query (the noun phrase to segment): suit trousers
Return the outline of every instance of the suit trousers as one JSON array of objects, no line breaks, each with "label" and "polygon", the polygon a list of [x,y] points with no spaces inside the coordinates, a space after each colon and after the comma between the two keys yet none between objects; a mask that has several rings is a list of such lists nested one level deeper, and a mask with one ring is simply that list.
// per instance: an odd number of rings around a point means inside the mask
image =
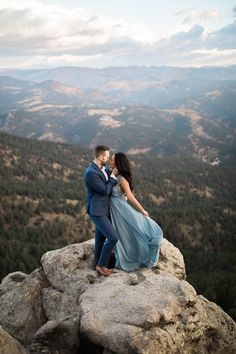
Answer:
[{"label": "suit trousers", "polygon": [[109,262],[112,251],[116,244],[118,240],[118,236],[116,231],[111,222],[108,216],[90,216],[91,219],[95,225],[96,229],[95,230],[95,257],[96,263],[100,266],[107,267]]}]

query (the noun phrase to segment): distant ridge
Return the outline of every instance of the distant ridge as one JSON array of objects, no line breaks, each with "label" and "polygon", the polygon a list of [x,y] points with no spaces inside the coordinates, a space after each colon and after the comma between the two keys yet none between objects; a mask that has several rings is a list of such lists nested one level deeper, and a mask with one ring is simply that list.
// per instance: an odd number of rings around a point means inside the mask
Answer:
[{"label": "distant ridge", "polygon": [[148,81],[151,80],[173,80],[180,79],[184,74],[187,79],[210,80],[236,80],[236,65],[226,67],[222,67],[206,66],[198,68],[192,67],[184,68],[180,67],[158,66],[138,66],[116,67],[94,68],[74,67],[76,66],[59,67],[47,69],[20,69],[0,70],[0,74],[20,79],[23,79],[37,82],[51,79],[82,88],[97,88],[102,89],[101,84],[108,80],[120,80],[129,78],[131,79]]}]

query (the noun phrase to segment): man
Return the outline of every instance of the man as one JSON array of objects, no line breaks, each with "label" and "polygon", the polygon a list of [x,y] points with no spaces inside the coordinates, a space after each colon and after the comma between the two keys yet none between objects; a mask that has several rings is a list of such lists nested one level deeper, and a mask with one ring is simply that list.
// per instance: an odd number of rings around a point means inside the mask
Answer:
[{"label": "man", "polygon": [[113,188],[117,183],[117,179],[114,173],[110,174],[109,170],[105,168],[109,158],[109,147],[102,145],[95,147],[95,160],[87,167],[85,174],[85,183],[87,188],[86,199],[86,210],[95,225],[95,249],[96,269],[101,275],[108,276],[112,273],[108,268],[108,264],[110,259],[111,253],[118,239],[117,233],[110,220],[109,211],[109,196]]}]

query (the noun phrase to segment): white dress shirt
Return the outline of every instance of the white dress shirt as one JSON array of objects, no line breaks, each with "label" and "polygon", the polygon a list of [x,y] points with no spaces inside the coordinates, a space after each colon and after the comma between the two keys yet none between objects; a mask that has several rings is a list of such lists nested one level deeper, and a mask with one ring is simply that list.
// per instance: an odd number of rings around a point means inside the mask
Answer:
[{"label": "white dress shirt", "polygon": [[107,181],[108,181],[108,176],[104,165],[101,169]]},{"label": "white dress shirt", "polygon": [[[107,172],[105,168],[105,166],[103,166],[102,169],[101,169],[107,181],[108,181],[108,177]],[[117,178],[113,173],[109,176],[115,179],[116,181],[117,179]]]},{"label": "white dress shirt", "polygon": [[[104,165],[101,169],[106,179],[107,182],[108,180],[108,175],[106,171],[105,167]],[[116,181],[117,179],[117,178],[113,173],[109,176],[115,179]],[[94,163],[97,163],[95,161],[94,159]]]}]

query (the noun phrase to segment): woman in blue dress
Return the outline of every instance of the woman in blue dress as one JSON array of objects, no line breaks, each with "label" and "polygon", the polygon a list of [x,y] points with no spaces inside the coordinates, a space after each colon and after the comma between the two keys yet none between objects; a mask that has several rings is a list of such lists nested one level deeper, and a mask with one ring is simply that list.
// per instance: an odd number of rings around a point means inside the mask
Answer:
[{"label": "woman in blue dress", "polygon": [[[110,198],[110,210],[112,222],[118,234],[118,241],[115,248],[116,263],[115,267],[127,271],[133,271],[141,267],[153,268],[156,265],[159,257],[160,246],[163,236],[162,230],[156,222],[150,218],[148,213],[142,206],[134,196],[132,192],[133,187],[132,182],[132,177],[130,163],[127,157],[124,153],[118,152],[112,156],[109,164],[112,169],[117,168],[118,177],[117,175],[118,184],[113,189]],[[127,201],[131,202],[137,210],[134,209]]]}]

